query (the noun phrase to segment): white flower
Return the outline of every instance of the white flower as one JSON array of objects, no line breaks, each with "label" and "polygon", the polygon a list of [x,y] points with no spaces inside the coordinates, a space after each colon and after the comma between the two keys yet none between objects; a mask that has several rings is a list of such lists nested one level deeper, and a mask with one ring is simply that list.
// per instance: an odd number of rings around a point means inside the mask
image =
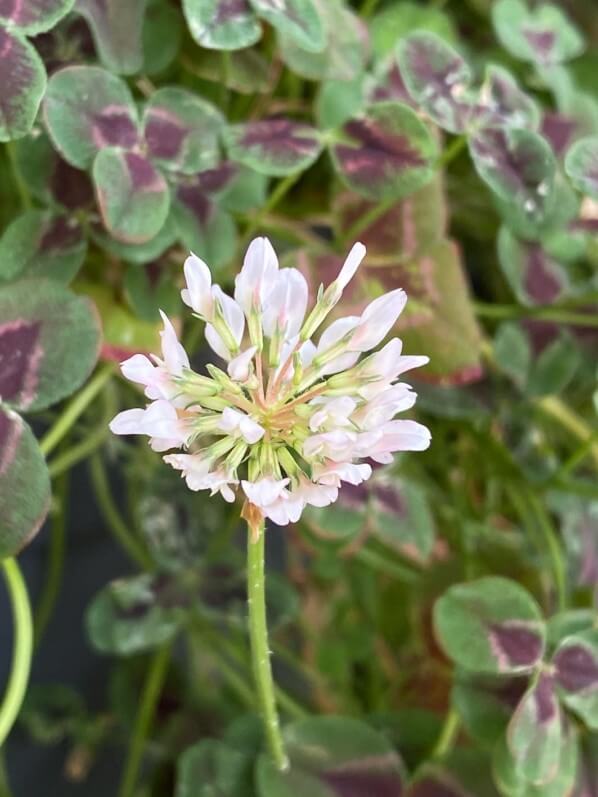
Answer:
[{"label": "white flower", "polygon": [[208,364],[209,376],[195,373],[170,321],[163,314],[162,357],[135,355],[121,365],[124,376],[143,386],[150,403],[148,407],[123,411],[110,423],[113,433],[147,435],[155,451],[179,450],[163,459],[180,472],[191,490],[218,492],[229,502],[242,492],[254,533],[264,517],[280,525],[297,522],[305,506],[325,507],[336,501],[343,481],[356,486],[371,476],[372,468],[364,459],[387,464],[398,451],[422,451],[431,443],[428,429],[413,420],[396,420],[396,415],[413,408],[417,395],[398,377],[407,370],[426,364],[426,356],[403,356],[401,340],[394,338],[378,351],[373,351],[391,331],[407,300],[403,290],[397,289],[370,302],[361,315],[336,319],[319,334],[320,328],[362,262],[366,247],[355,244],[335,280],[322,292],[307,317],[308,284],[297,269],[281,268],[269,240],[260,237],[251,243],[235,285],[235,299],[213,283],[207,265],[193,254],[184,263],[186,286],[181,297],[205,324],[205,337],[215,353],[227,363],[226,369]]}]

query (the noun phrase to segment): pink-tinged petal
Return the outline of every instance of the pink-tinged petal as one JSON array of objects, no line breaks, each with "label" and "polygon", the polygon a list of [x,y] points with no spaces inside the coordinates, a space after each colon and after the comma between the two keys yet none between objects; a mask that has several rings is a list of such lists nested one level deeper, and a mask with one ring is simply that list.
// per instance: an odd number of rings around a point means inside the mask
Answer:
[{"label": "pink-tinged petal", "polygon": [[209,461],[197,455],[179,454],[172,454],[163,457],[164,461],[175,469],[182,471],[181,475],[186,481],[189,489],[196,491],[202,489],[203,480],[208,473],[210,468]]},{"label": "pink-tinged petal", "polygon": [[256,443],[264,436],[265,432],[264,428],[247,415],[240,423],[239,428],[241,435],[247,443],[252,444]]},{"label": "pink-tinged petal", "polygon": [[321,336],[316,349],[316,357],[321,355],[340,341],[346,335],[357,327],[361,319],[356,316],[349,316],[338,319],[328,326]]},{"label": "pink-tinged petal", "polygon": [[315,432],[324,427],[329,427],[350,426],[349,416],[355,411],[357,405],[354,399],[345,396],[331,399],[316,399],[311,403],[318,407],[310,419],[309,424],[311,431]]},{"label": "pink-tinged petal", "polygon": [[245,255],[243,267],[235,280],[235,288],[234,297],[247,316],[252,308],[261,309],[262,304],[274,285],[278,268],[278,260],[275,252],[269,240],[263,236],[253,240],[250,244]]},{"label": "pink-tinged petal", "polygon": [[396,322],[406,303],[407,297],[403,289],[398,289],[377,298],[368,305],[362,314],[357,327],[348,345],[348,350],[361,352],[367,351],[375,347],[384,339]]},{"label": "pink-tinged petal", "polygon": [[221,431],[232,433],[236,432],[239,427],[240,423],[244,416],[241,412],[232,408],[228,407],[223,410],[218,426]]},{"label": "pink-tinged petal", "polygon": [[266,477],[253,482],[244,480],[241,482],[243,490],[250,502],[263,509],[267,507],[279,498],[290,480],[289,478],[278,480]]},{"label": "pink-tinged petal", "polygon": [[156,368],[152,363],[147,356],[140,354],[136,354],[120,363],[122,375],[129,380],[147,386],[154,383]]},{"label": "pink-tinged petal", "polygon": [[360,370],[360,375],[364,377],[369,378],[390,381],[395,377],[395,368],[400,356],[402,352],[402,341],[398,338],[392,338],[384,347],[374,354],[367,358]]},{"label": "pink-tinged petal", "polygon": [[179,444],[186,441],[188,434],[184,429],[184,423],[180,421],[176,410],[172,404],[165,400],[157,400],[148,406],[144,414],[143,425],[145,429],[145,433],[153,437],[176,439],[178,438]]},{"label": "pink-tinged petal", "polygon": [[245,382],[248,380],[250,373],[250,365],[257,350],[257,346],[252,346],[247,349],[236,357],[232,359],[228,365],[227,370],[230,377],[234,380],[240,382]]},{"label": "pink-tinged petal", "polygon": [[350,460],[355,454],[355,448],[358,438],[357,433],[344,430],[333,430],[335,431],[326,432],[308,437],[303,444],[303,455],[307,458],[320,457],[324,457],[338,461]]},{"label": "pink-tinged petal", "polygon": [[198,257],[192,253],[185,261],[184,266],[184,272],[187,287],[181,291],[181,297],[184,303],[205,319],[210,320],[212,316],[213,308],[211,272],[206,264]]},{"label": "pink-tinged petal", "polygon": [[140,434],[144,434],[143,425],[143,420],[145,412],[143,409],[137,408],[121,412],[110,422],[109,427],[112,432],[119,435]]},{"label": "pink-tinged petal", "polygon": [[308,285],[303,275],[295,268],[284,268],[277,273],[272,289],[264,303],[263,319],[262,323],[264,332],[267,337],[272,337],[277,329],[285,337],[297,337],[306,313],[308,297]]},{"label": "pink-tinged petal", "polygon": [[175,448],[180,448],[182,444],[180,439],[176,438],[163,438],[151,437],[149,443],[153,451],[160,453]]},{"label": "pink-tinged petal", "polygon": [[222,497],[226,502],[231,503],[235,502],[235,494],[231,487],[230,487],[228,483],[224,483],[220,488],[220,493]]},{"label": "pink-tinged petal", "polygon": [[423,451],[429,447],[431,439],[430,431],[423,425],[411,420],[397,420],[386,423],[382,429],[382,435],[379,441],[368,454],[376,461],[378,456],[399,451]]},{"label": "pink-tinged petal", "polygon": [[362,243],[358,242],[353,245],[334,283],[339,289],[341,293],[354,276],[366,254],[366,248]]},{"label": "pink-tinged petal", "polygon": [[397,413],[405,411],[414,406],[417,396],[406,383],[399,383],[381,391],[356,412],[353,419],[358,426],[363,429],[374,429],[391,420]]},{"label": "pink-tinged petal", "polygon": [[296,494],[291,493],[285,489],[279,498],[264,509],[264,514],[275,523],[280,526],[284,526],[298,521],[305,506],[305,502],[301,496]]},{"label": "pink-tinged petal", "polygon": [[189,360],[185,351],[182,345],[178,340],[176,333],[173,326],[165,314],[160,309],[160,314],[165,327],[160,333],[162,348],[162,353],[166,367],[171,374],[178,376],[182,374],[183,368],[189,368]]},{"label": "pink-tinged petal", "polygon": [[319,376],[327,376],[347,370],[355,365],[359,358],[360,354],[359,352],[346,352],[331,360],[318,370]]},{"label": "pink-tinged petal", "polygon": [[317,484],[305,478],[301,478],[300,483],[294,492],[300,494],[307,505],[308,504],[320,508],[327,506],[335,502],[338,496],[338,487],[321,484]]},{"label": "pink-tinged petal", "polygon": [[339,487],[342,480],[353,485],[357,485],[370,478],[372,471],[371,466],[365,463],[361,464],[334,462],[328,462],[323,465],[315,465],[313,469],[313,477],[315,481],[323,485]]}]

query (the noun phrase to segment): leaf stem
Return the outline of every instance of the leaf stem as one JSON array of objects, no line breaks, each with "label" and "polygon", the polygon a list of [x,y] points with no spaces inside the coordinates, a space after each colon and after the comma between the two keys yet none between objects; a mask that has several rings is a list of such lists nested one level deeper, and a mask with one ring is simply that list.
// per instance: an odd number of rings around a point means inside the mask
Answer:
[{"label": "leaf stem", "polygon": [[283,178],[272,192],[266,202],[250,221],[244,233],[242,240],[242,246],[246,245],[261,225],[263,218],[274,209],[299,179],[302,175],[302,171],[298,171]]},{"label": "leaf stem", "polygon": [[456,740],[460,724],[460,719],[458,714],[454,707],[451,707],[446,716],[437,741],[431,754],[431,758],[436,759],[442,759],[450,752],[453,747]]},{"label": "leaf stem", "polygon": [[33,647],[33,627],[30,604],[26,586],[17,561],[13,558],[7,558],[1,562],[2,570],[12,606],[14,625],[14,633],[13,652],[11,670],[4,698],[0,708],[0,749],[14,724],[24,699],[30,672]]},{"label": "leaf stem", "polygon": [[42,452],[46,458],[68,432],[80,416],[93,400],[114,372],[115,368],[114,362],[106,363],[97,370],[94,376],[84,387],[67,405],[62,413],[40,442]]},{"label": "leaf stem", "polygon": [[567,597],[566,570],[562,550],[554,528],[549,516],[543,504],[531,491],[528,495],[528,503],[535,517],[537,524],[541,531],[548,550],[552,565],[557,598],[558,611],[564,611],[567,606]]},{"label": "leaf stem", "polygon": [[149,733],[165,678],[167,673],[170,656],[170,645],[164,645],[155,651],[144,684],[134,729],[126,760],[124,772],[119,791],[119,797],[132,797],[137,780],[146,740]]},{"label": "leaf stem", "polygon": [[440,153],[435,165],[435,169],[439,170],[446,167],[448,165],[457,157],[467,144],[467,137],[464,135],[459,135],[454,137],[450,144]]},{"label": "leaf stem", "polygon": [[548,306],[524,307],[516,305],[499,305],[480,302],[474,302],[473,307],[476,314],[480,317],[495,318],[501,320],[507,320],[523,318],[535,318],[556,323],[590,327],[598,327],[598,316],[594,314],[579,312]]},{"label": "leaf stem", "polygon": [[144,570],[153,570],[153,563],[151,557],[142,544],[133,536],[119,512],[111,495],[107,477],[100,455],[96,453],[90,458],[89,463],[91,478],[97,502],[105,521],[113,535],[134,562]]},{"label": "leaf stem", "polygon": [[597,470],[598,468],[598,441],[590,442],[595,433],[590,426],[578,415],[568,407],[556,396],[546,396],[539,399],[535,402],[537,407],[545,414],[550,416],[557,421],[583,443],[588,444],[589,448],[588,453],[591,457]]},{"label": "leaf stem", "polygon": [[247,580],[248,594],[249,630],[253,669],[267,741],[274,763],[281,772],[289,768],[289,763],[284,747],[277,713],[267,628],[265,593],[265,528],[263,522],[256,541],[252,540],[252,533],[248,534]]},{"label": "leaf stem", "polygon": [[22,176],[18,165],[14,146],[14,142],[8,142],[5,144],[12,176],[24,210],[28,210],[32,207],[32,203],[27,186]]}]

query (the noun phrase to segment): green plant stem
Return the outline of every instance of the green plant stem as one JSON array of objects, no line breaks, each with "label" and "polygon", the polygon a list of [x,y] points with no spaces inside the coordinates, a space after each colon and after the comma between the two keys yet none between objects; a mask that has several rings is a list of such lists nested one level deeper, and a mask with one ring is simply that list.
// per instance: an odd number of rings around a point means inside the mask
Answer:
[{"label": "green plant stem", "polygon": [[95,430],[79,442],[56,457],[49,463],[48,468],[51,478],[55,478],[61,475],[75,465],[86,459],[99,448],[107,437],[108,429],[108,425],[99,425]]},{"label": "green plant stem", "polygon": [[364,0],[360,9],[360,16],[367,19],[369,17],[374,13],[378,5],[379,0]]},{"label": "green plant stem", "polygon": [[68,499],[68,473],[61,478],[57,488],[58,508],[51,524],[49,553],[46,579],[38,602],[34,612],[34,643],[37,648],[45,631],[54,609],[60,588],[64,566],[67,515],[66,510]]},{"label": "green plant stem", "polygon": [[252,539],[252,534],[248,534],[248,549],[247,572],[249,628],[253,669],[267,742],[274,762],[278,769],[282,771],[288,769],[289,765],[282,738],[276,706],[268,638],[265,595],[265,529],[262,523],[257,540]]},{"label": "green plant stem", "polygon": [[132,738],[129,747],[122,780],[119,791],[119,797],[132,797],[138,776],[146,740],[149,734],[159,697],[166,677],[170,656],[170,645],[164,645],[154,653],[143,687],[140,704],[137,714]]},{"label": "green plant stem", "polygon": [[14,626],[14,635],[11,671],[3,701],[0,707],[0,749],[4,743],[16,719],[24,698],[29,677],[33,648],[33,628],[31,610],[26,586],[16,559],[8,558],[1,562],[2,570],[12,607]]},{"label": "green plant stem", "polygon": [[272,192],[264,206],[258,211],[249,223],[247,228],[244,233],[241,245],[245,246],[253,236],[260,226],[264,217],[274,209],[299,179],[302,175],[301,170],[286,177],[280,181]]},{"label": "green plant stem", "polygon": [[366,548],[361,548],[352,556],[355,560],[359,561],[375,570],[382,572],[404,583],[413,583],[417,581],[419,577],[417,571],[411,569],[393,560]]},{"label": "green plant stem", "polygon": [[114,503],[110,490],[105,470],[100,456],[97,452],[90,458],[89,463],[91,478],[98,505],[106,523],[116,539],[136,565],[145,570],[153,570],[153,564],[151,557],[143,545],[132,535]]},{"label": "green plant stem", "polygon": [[467,144],[467,137],[464,135],[458,135],[451,142],[440,154],[435,165],[436,171],[444,168],[452,162],[461,152]]},{"label": "green plant stem", "polygon": [[537,524],[541,531],[548,550],[552,565],[557,598],[558,611],[564,611],[567,606],[567,596],[566,569],[562,550],[554,528],[549,516],[541,501],[533,494],[529,493],[528,498],[528,502],[536,520]]},{"label": "green plant stem", "polygon": [[32,204],[27,185],[23,179],[17,161],[14,142],[6,142],[5,146],[7,153],[12,176],[20,198],[23,209],[27,210],[31,208]]},{"label": "green plant stem", "polygon": [[456,740],[460,724],[460,719],[455,709],[451,707],[445,718],[444,723],[437,741],[430,756],[435,759],[443,759],[452,749]]},{"label": "green plant stem", "polygon": [[535,401],[537,407],[545,414],[556,420],[566,429],[584,444],[588,443],[589,447],[588,454],[592,459],[596,468],[598,469],[598,441],[590,442],[594,434],[594,430],[580,417],[572,410],[568,407],[556,396],[546,396]]},{"label": "green plant stem", "polygon": [[12,797],[4,760],[3,752],[0,749],[0,797]]},{"label": "green plant stem", "polygon": [[42,452],[46,458],[68,432],[113,374],[115,369],[114,363],[106,363],[97,370],[94,376],[76,396],[70,401],[56,421],[40,442]]},{"label": "green plant stem", "polygon": [[584,443],[583,441],[574,453],[567,459],[549,480],[551,482],[559,482],[567,478],[575,469],[592,451],[595,445],[598,445],[598,431],[595,431]]},{"label": "green plant stem", "polygon": [[512,320],[520,318],[534,318],[561,324],[568,324],[589,327],[598,327],[598,316],[594,314],[573,311],[566,309],[550,307],[550,306],[523,307],[516,305],[498,305],[479,302],[474,302],[473,307],[477,316],[502,320]]}]

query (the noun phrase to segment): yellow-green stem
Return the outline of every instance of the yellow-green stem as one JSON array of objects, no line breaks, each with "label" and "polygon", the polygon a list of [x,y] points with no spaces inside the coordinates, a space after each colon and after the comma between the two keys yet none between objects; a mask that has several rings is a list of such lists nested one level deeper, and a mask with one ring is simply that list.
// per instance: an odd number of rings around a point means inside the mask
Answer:
[{"label": "yellow-green stem", "polygon": [[33,627],[31,611],[27,589],[18,564],[15,558],[7,558],[0,563],[12,606],[14,634],[12,663],[11,670],[4,698],[0,708],[0,749],[10,732],[19,713],[25,694],[30,673],[33,645]]},{"label": "yellow-green stem", "polygon": [[247,571],[249,628],[253,669],[268,747],[274,762],[278,769],[282,771],[288,769],[289,765],[282,738],[276,705],[274,685],[271,666],[267,627],[265,593],[265,529],[263,524],[255,541],[252,534],[248,533],[248,548]]}]

